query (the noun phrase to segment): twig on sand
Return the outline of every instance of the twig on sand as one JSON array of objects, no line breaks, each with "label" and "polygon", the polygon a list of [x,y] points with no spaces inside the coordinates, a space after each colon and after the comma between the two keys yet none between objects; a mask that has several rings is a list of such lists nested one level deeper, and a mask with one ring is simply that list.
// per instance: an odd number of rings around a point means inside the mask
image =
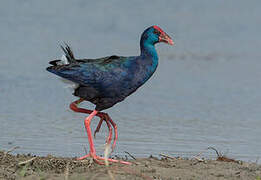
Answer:
[{"label": "twig on sand", "polygon": [[104,152],[105,164],[107,168],[109,165],[108,156],[109,158],[110,150],[110,145],[106,143]]},{"label": "twig on sand", "polygon": [[231,162],[239,163],[240,162],[231,158],[229,158],[219,152],[213,147],[209,147],[206,149],[211,149],[215,151],[217,155],[217,157],[216,161]]},{"label": "twig on sand", "polygon": [[209,147],[206,149],[211,149],[215,151],[218,157],[221,157],[223,155],[221,153],[217,151],[218,150],[213,147]]},{"label": "twig on sand", "polygon": [[68,180],[69,174],[69,163],[68,161],[66,165],[65,174],[64,172],[65,178],[63,179]]},{"label": "twig on sand", "polygon": [[132,159],[136,160],[136,158],[128,152],[126,151],[123,152],[127,153]]},{"label": "twig on sand", "polygon": [[193,158],[197,160],[199,162],[204,162],[206,161],[202,158],[201,157],[202,154],[208,150],[208,148],[200,152],[195,156]]},{"label": "twig on sand", "polygon": [[5,151],[2,159],[1,162],[5,159],[6,155],[15,150],[16,149],[21,148],[18,146],[16,146],[9,149],[10,150]]},{"label": "twig on sand", "polygon": [[172,157],[168,155],[164,154],[160,153],[162,154],[159,154],[160,156],[171,159],[177,159],[174,157]]},{"label": "twig on sand", "polygon": [[106,143],[104,152],[105,162],[106,167],[107,171],[108,174],[111,180],[115,180],[115,179],[112,173],[108,167],[109,167],[109,163],[108,159],[110,152],[110,144],[108,144]]},{"label": "twig on sand", "polygon": [[34,157],[30,159],[22,162],[19,162],[18,165],[23,165],[28,163],[32,161],[38,157]]},{"label": "twig on sand", "polygon": [[196,156],[193,158],[200,162],[205,162],[205,160],[204,160],[198,156]]}]

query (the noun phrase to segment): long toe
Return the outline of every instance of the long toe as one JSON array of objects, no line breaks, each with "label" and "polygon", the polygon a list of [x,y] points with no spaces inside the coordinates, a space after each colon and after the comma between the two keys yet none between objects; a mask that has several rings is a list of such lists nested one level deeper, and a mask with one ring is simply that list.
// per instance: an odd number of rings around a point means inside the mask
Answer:
[{"label": "long toe", "polygon": [[88,154],[87,155],[77,158],[77,160],[82,160],[87,158],[91,156],[92,155]]},{"label": "long toe", "polygon": [[[86,155],[81,157],[76,160],[82,160],[87,158],[90,157],[94,160],[94,162],[98,163],[96,164],[104,165],[106,160],[104,157],[102,157],[95,155],[88,154]],[[114,163],[118,163],[127,165],[131,165],[131,163],[126,161],[119,160],[107,158],[109,159],[106,159],[110,162]],[[99,161],[101,160],[105,162],[103,162]]]},{"label": "long toe", "polygon": [[[108,162],[118,163],[127,165],[131,165],[132,163],[126,161],[111,159],[110,158],[106,160],[110,161]],[[106,161],[105,160],[105,158],[97,156],[98,159]]]}]

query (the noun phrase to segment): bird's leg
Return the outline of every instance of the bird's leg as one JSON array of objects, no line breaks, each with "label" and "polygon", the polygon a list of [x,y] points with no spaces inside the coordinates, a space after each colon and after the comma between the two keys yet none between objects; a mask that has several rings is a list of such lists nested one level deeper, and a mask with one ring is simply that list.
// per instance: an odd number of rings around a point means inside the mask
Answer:
[{"label": "bird's leg", "polygon": [[112,129],[110,123],[106,118],[106,117],[101,114],[103,113],[99,113],[96,115],[100,117],[100,119],[99,124],[98,124],[94,133],[94,139],[95,137],[97,132],[99,132],[101,126],[103,121],[105,121],[109,130],[109,134],[106,140],[106,144],[111,144],[112,134]]},{"label": "bird's leg", "polygon": [[87,109],[79,108],[76,106],[78,105],[85,100],[82,98],[81,98],[75,101],[70,104],[70,109],[74,111],[75,112],[85,113],[90,114],[92,113],[92,111]]},{"label": "bird's leg", "polygon": [[106,118],[103,116],[102,115],[98,124],[94,133],[94,137],[95,137],[97,132],[99,132],[100,129],[103,122]]},{"label": "bird's leg", "polygon": [[[75,101],[70,104],[70,108],[74,111],[77,112],[91,114],[86,118],[85,123],[85,125],[87,133],[90,146],[90,153],[82,157],[78,158],[80,160],[84,159],[88,157],[93,157],[94,160],[99,164],[104,164],[96,159],[103,160],[105,159],[96,155],[96,152],[94,146],[93,140],[92,138],[90,126],[89,127],[92,118],[95,116],[101,117],[100,118],[100,120],[96,129],[94,135],[99,131],[103,121],[105,121],[109,130],[109,135],[107,138],[106,143],[109,144],[111,143],[112,135],[112,129],[110,123],[113,126],[115,135],[114,136],[114,141],[112,147],[112,152],[115,146],[118,135],[117,132],[117,128],[116,124],[112,121],[108,114],[106,113],[95,111],[96,113],[93,111],[86,109],[76,107],[82,102],[85,100],[81,98]],[[123,164],[131,164],[131,163],[112,159],[108,159],[108,161],[113,162],[119,162]]]},{"label": "bird's leg", "polygon": [[[100,122],[102,122],[104,120],[106,123],[109,130],[109,134],[106,140],[106,144],[111,144],[112,134],[112,129],[110,123],[106,118],[102,117],[100,121],[99,124],[102,124]],[[97,128],[96,128],[94,135],[95,138],[95,135]],[[98,127],[100,125],[96,126]]]},{"label": "bird's leg", "polygon": [[[113,126],[114,130],[114,138],[113,145],[111,147],[112,151],[113,151],[116,145],[116,142],[118,138],[117,125],[115,124],[107,113],[100,112],[99,115],[101,118],[101,119],[94,133],[94,138],[97,132],[99,132],[101,125],[103,121],[102,120],[103,117],[106,122],[108,127],[109,127],[108,124],[108,122]],[[109,139],[111,139],[111,133],[108,138]],[[106,141],[109,142],[111,141]]]},{"label": "bird's leg", "polygon": [[[88,139],[90,147],[90,153],[82,157],[78,158],[78,160],[82,160],[88,157],[92,157],[94,161],[98,163],[99,164],[103,164],[105,163],[98,161],[101,160],[105,160],[105,158],[97,156],[96,153],[92,136],[90,125],[92,118],[97,115],[98,111],[94,110],[85,120],[84,122],[88,137]],[[118,162],[124,164],[128,164],[130,165],[131,163],[123,161],[112,159],[106,159],[110,162]],[[109,123],[106,119],[105,121],[109,124]]]},{"label": "bird's leg", "polygon": [[[83,98],[79,98],[79,99],[75,101],[70,104],[70,109],[74,111],[75,112],[85,113],[90,114],[92,113],[92,111],[87,109],[82,108],[78,108],[78,105],[85,100]],[[100,117],[100,120],[97,127],[96,128],[95,132],[94,133],[94,138],[96,134],[98,131],[99,133],[100,128],[102,124],[105,119],[105,116],[104,118],[103,113],[98,112],[96,116]],[[109,127],[107,122],[106,121],[109,131],[109,136],[112,136],[110,132],[110,127]],[[109,140],[109,137],[108,138]]]},{"label": "bird's leg", "polygon": [[112,151],[113,151],[116,145],[116,142],[118,138],[118,134],[116,122],[115,124],[113,120],[112,122],[112,120],[108,114],[105,115],[107,115],[107,119],[112,125],[114,129],[114,138],[112,147]]},{"label": "bird's leg", "polygon": [[92,156],[96,154],[96,149],[95,151],[92,135],[90,125],[92,118],[98,113],[95,109],[85,120],[84,122],[87,134],[90,147],[90,155]]}]

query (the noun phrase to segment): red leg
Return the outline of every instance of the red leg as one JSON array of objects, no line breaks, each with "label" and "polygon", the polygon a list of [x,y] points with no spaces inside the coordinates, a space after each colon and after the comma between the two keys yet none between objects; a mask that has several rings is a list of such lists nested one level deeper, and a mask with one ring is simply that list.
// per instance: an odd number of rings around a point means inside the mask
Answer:
[{"label": "red leg", "polygon": [[[115,123],[112,120],[107,113],[104,113],[96,111],[97,110],[92,111],[87,109],[79,108],[76,106],[84,100],[80,98],[80,99],[70,104],[70,107],[73,111],[78,112],[90,114],[85,120],[84,122],[88,137],[88,139],[90,147],[90,153],[82,157],[78,158],[78,160],[82,160],[88,157],[92,157],[96,163],[97,162],[99,164],[103,164],[105,163],[98,161],[101,160],[105,160],[105,158],[97,156],[93,141],[90,125],[91,121],[94,116],[97,116],[101,118],[97,127],[95,131],[94,136],[99,131],[103,121],[105,121],[109,130],[109,135],[107,138],[106,143],[109,144],[111,143],[112,135],[112,130],[111,125],[113,126],[115,135],[114,136],[114,141],[112,146],[112,150],[113,150],[116,144],[116,141],[118,137],[117,131],[117,127]],[[108,159],[109,162],[117,162],[130,165],[131,163],[123,161],[112,159]]]},{"label": "red leg", "polygon": [[107,117],[109,121],[112,125],[114,129],[114,139],[112,147],[112,151],[113,151],[116,145],[116,142],[118,138],[118,134],[116,122],[115,124],[107,113]]},{"label": "red leg", "polygon": [[[114,129],[114,139],[112,147],[112,151],[113,151],[116,145],[116,142],[118,138],[118,134],[116,122],[115,124],[107,113],[99,112],[99,116],[102,117],[106,118],[104,120],[106,121],[107,125],[108,127],[108,125],[107,121],[112,124],[112,125]],[[96,133],[99,132],[102,122],[102,121],[101,119],[95,131],[94,135],[94,137]]]},{"label": "red leg", "polygon": [[95,137],[97,132],[99,132],[100,129],[103,122],[104,119],[105,121],[105,117],[102,116],[100,119],[99,123],[98,124],[94,133],[94,137]]},{"label": "red leg", "polygon": [[80,108],[79,108],[76,106],[85,100],[81,98],[75,101],[70,104],[70,109],[76,112],[85,113],[90,114],[93,112],[91,110]]},{"label": "red leg", "polygon": [[[110,124],[109,125],[108,121],[105,116],[105,113],[98,112],[96,115],[96,116],[100,117],[100,121],[99,122],[94,133],[94,138],[97,132],[99,132],[101,126],[104,120],[106,121],[107,126],[109,130],[109,135],[107,139],[106,143],[110,144],[112,135],[112,132]],[[76,106],[85,100],[81,98],[75,101],[70,104],[70,109],[71,109],[76,112],[91,114],[92,112],[91,110],[80,108],[79,108]]]},{"label": "red leg", "polygon": [[[78,160],[82,160],[88,157],[92,157],[96,163],[97,162],[99,164],[104,164],[98,160],[105,160],[105,158],[97,156],[96,153],[92,136],[90,125],[92,118],[99,112],[95,110],[85,119],[85,121],[84,122],[88,137],[88,139],[90,147],[90,153],[82,157],[78,158]],[[123,161],[121,161],[113,159],[106,159],[110,162],[118,162],[123,164],[127,164],[130,165],[131,163]],[[106,120],[105,120],[108,124],[110,128],[110,132],[111,132],[111,128],[108,121]]]},{"label": "red leg", "polygon": [[92,156],[96,154],[96,149],[95,151],[92,135],[90,125],[92,118],[99,112],[95,110],[85,119],[85,121],[84,122],[87,133],[89,143],[90,147],[90,155]]},{"label": "red leg", "polygon": [[[112,129],[110,123],[107,119],[103,117],[104,118],[101,118],[100,123],[102,119],[103,121],[104,120],[106,123],[109,130],[109,134],[106,141],[106,144],[111,144],[112,134]],[[95,132],[94,135],[95,137]],[[97,128],[96,129],[97,131]]]},{"label": "red leg", "polygon": [[[70,104],[70,109],[74,111],[75,112],[85,113],[90,114],[92,113],[92,111],[87,109],[79,108],[76,106],[85,100],[81,98],[75,101]],[[104,118],[99,111],[96,116],[99,116],[100,118],[99,124],[98,125],[94,133],[94,138],[96,134],[98,132],[99,132],[101,126],[104,119]]]}]

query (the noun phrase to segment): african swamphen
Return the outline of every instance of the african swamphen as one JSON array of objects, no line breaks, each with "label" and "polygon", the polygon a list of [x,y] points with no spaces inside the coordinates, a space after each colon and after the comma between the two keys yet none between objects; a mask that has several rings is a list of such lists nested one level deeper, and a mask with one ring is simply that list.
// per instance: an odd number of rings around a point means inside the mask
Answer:
[{"label": "african swamphen", "polygon": [[[117,136],[117,127],[108,114],[101,111],[111,107],[117,103],[123,101],[128,96],[134,92],[148,80],[152,76],[156,69],[158,64],[158,56],[154,46],[156,43],[163,42],[173,45],[174,44],[172,40],[162,29],[157,26],[151,26],[144,31],[140,40],[141,55],[137,56],[124,57],[115,55],[97,59],[75,59],[75,58],[71,49],[67,44],[65,48],[61,47],[65,53],[66,57],[64,57],[60,60],[56,60],[49,62],[52,66],[48,67],[47,70],[65,79],[75,83],[74,95],[80,98],[69,105],[73,111],[78,112],[86,113],[90,114],[84,121],[88,137],[90,148],[90,153],[78,159],[84,159],[87,157],[92,157],[97,163],[102,164],[99,160],[104,160],[104,158],[97,156],[92,137],[90,125],[91,121],[94,116],[100,117],[100,120],[94,134],[99,131],[103,121],[105,121],[109,130],[109,135],[106,142],[107,144],[111,144],[112,134],[111,124],[114,129],[114,139],[112,149],[115,147]],[[76,107],[84,100],[92,103],[96,105],[95,110],[90,110]],[[130,164],[129,162],[119,161],[112,159],[108,160],[112,162],[119,162],[125,164]]]}]

